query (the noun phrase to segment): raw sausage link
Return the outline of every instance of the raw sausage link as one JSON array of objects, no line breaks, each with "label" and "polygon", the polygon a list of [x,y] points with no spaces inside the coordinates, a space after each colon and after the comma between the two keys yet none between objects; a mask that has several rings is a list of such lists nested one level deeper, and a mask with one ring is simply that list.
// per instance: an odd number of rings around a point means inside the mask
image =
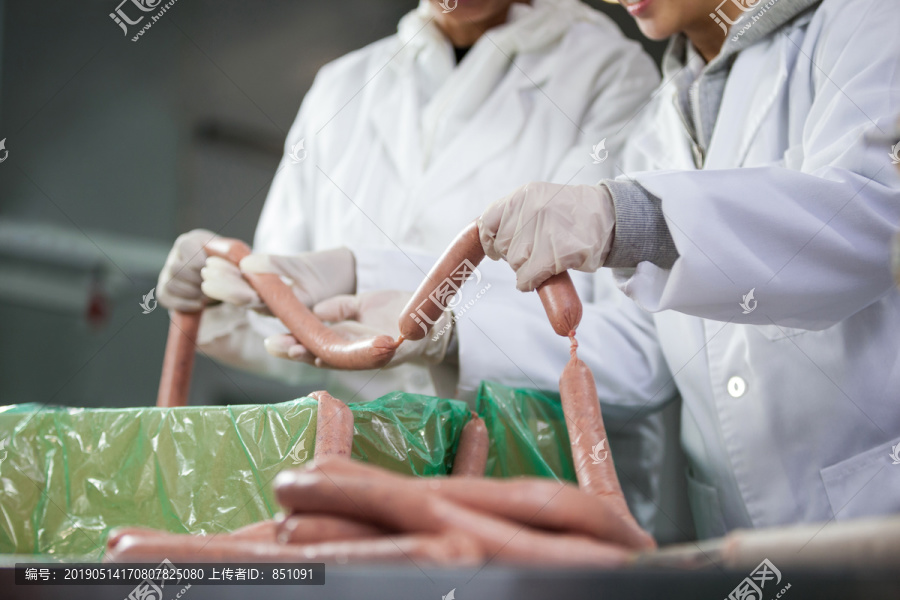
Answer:
[{"label": "raw sausage link", "polygon": [[[275,316],[279,318],[297,340],[321,361],[321,365],[333,369],[358,370],[375,369],[385,366],[392,358],[399,344],[389,336],[382,335],[369,339],[349,341],[320,321],[303,303],[298,300],[289,286],[276,274],[261,274],[249,273],[244,276]],[[219,238],[204,246],[208,254],[226,259],[235,264],[251,252],[250,248],[240,240]]]},{"label": "raw sausage link", "polygon": [[168,537],[166,536],[174,535],[167,532],[146,528],[136,527],[120,527],[110,531],[106,544],[107,552],[114,550],[121,540],[128,536],[134,535]]},{"label": "raw sausage link", "polygon": [[327,456],[350,456],[352,448],[354,429],[354,420],[352,412],[348,406],[325,391],[319,391],[309,394],[318,401],[314,457],[318,459]]},{"label": "raw sausage link", "polygon": [[473,413],[471,418],[463,428],[452,468],[452,475],[466,477],[484,477],[489,450],[489,437],[484,421]]},{"label": "raw sausage link", "polygon": [[452,531],[438,535],[416,534],[393,536],[385,536],[374,539],[324,543],[299,546],[303,551],[307,561],[343,564],[348,563],[406,563],[450,567],[472,567],[481,565],[484,560],[484,552],[471,537],[459,532]]},{"label": "raw sausage link", "polygon": [[192,313],[173,310],[170,314],[171,320],[165,350],[157,400],[157,407],[169,407],[186,406],[188,402],[191,378],[195,354],[195,347],[201,319],[201,312]]},{"label": "raw sausage link", "polygon": [[157,562],[167,558],[174,563],[185,562],[308,562],[305,558],[302,546],[282,545],[274,541],[264,542],[231,538],[227,535],[211,536],[179,535],[171,534],[155,535],[133,533],[121,537],[113,550],[108,553],[104,562],[141,562],[148,561]]},{"label": "raw sausage link", "polygon": [[157,535],[149,536],[130,534],[123,537],[114,551],[105,556],[104,562],[158,562],[166,558],[176,564],[183,563],[254,562],[259,563],[300,562],[353,563],[414,561],[441,566],[474,566],[483,562],[483,551],[469,536],[454,531],[438,535],[413,535],[385,537],[369,540],[358,540],[301,545],[237,540],[222,536]]},{"label": "raw sausage link", "polygon": [[277,539],[280,543],[307,544],[377,538],[388,534],[389,532],[376,526],[348,519],[328,515],[316,514],[299,514],[286,517],[278,526]]},{"label": "raw sausage link", "polygon": [[[485,253],[480,241],[477,223],[473,222],[456,237],[428,274],[402,312],[399,321],[401,339],[419,340],[425,336],[446,308],[456,288],[461,286],[485,257]],[[568,336],[578,328],[582,315],[582,305],[568,272],[563,272],[550,278],[536,288],[551,324],[558,335]],[[449,280],[455,287],[444,285]]]},{"label": "raw sausage link", "polygon": [[576,351],[577,345],[573,338],[572,356],[563,371],[560,381],[560,390],[561,402],[569,435],[574,465],[580,488],[586,493],[593,496],[600,496],[612,500],[622,515],[630,515],[614,466],[613,460],[609,449],[594,378],[586,364],[578,358]]},{"label": "raw sausage link", "polygon": [[612,509],[608,503],[599,498],[589,496],[570,484],[539,479],[507,480],[478,479],[461,481],[449,478],[415,480],[416,487],[430,490],[455,503],[465,507],[536,528],[584,535],[636,549],[653,548],[656,543],[631,519],[623,520],[619,515],[619,511]]},{"label": "raw sausage link", "polygon": [[[446,289],[442,287],[448,280],[458,288],[465,282],[485,256],[480,240],[476,221],[466,227],[453,241],[433,267],[401,313],[399,324],[400,333],[403,339],[420,340],[425,336],[446,308],[453,294],[449,285]],[[436,291],[440,292],[439,300],[435,300],[433,295]]]},{"label": "raw sausage link", "polygon": [[[215,537],[226,537],[232,539],[246,540],[250,541],[275,542],[278,523],[272,520],[267,520],[245,526],[230,533],[221,533]],[[175,534],[165,531],[136,527],[122,527],[110,532],[106,545],[108,551],[113,551],[123,539],[129,536],[138,536],[142,538],[157,538],[169,540],[174,537],[181,539],[188,536],[181,534]]]},{"label": "raw sausage link", "polygon": [[226,535],[232,539],[236,539],[252,541],[266,541],[271,542],[276,540],[277,529],[279,524],[273,520],[267,520],[248,525],[241,528],[237,529]]},{"label": "raw sausage link", "polygon": [[275,496],[279,503],[288,510],[297,513],[328,514],[374,525],[396,531],[426,533],[439,533],[449,528],[446,515],[434,515],[434,499],[422,491],[411,490],[409,494],[398,495],[394,492],[400,487],[393,478],[350,477],[313,468],[305,471],[285,471],[279,474],[275,481]]},{"label": "raw sausage link", "polygon": [[547,280],[537,288],[538,293],[546,313],[555,332],[561,336],[572,336],[580,323],[583,310],[582,304],[570,276],[566,270]]}]

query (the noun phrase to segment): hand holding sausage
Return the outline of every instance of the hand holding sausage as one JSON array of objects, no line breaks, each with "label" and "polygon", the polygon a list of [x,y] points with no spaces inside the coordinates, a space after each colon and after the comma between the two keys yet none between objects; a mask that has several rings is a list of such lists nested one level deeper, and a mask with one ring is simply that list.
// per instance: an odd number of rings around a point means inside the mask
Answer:
[{"label": "hand holding sausage", "polygon": [[[398,338],[400,334],[396,317],[411,296],[410,292],[382,290],[354,295],[337,295],[318,304],[312,309],[315,316],[327,323],[330,329],[347,339],[370,339],[380,335]],[[451,314],[448,310],[440,316],[432,335],[420,340],[405,340],[385,367],[392,367],[406,363],[433,365],[443,361],[451,336],[453,326]],[[318,367],[330,367],[325,361],[303,346],[290,334],[269,336],[265,341],[266,350],[274,356],[314,365]]]},{"label": "hand holding sausage", "polygon": [[606,186],[570,186],[538,182],[528,184],[489,206],[478,220],[482,245],[488,256],[495,260],[505,259],[517,273],[517,288],[529,292],[552,276],[569,269],[592,272],[602,267],[611,248],[615,223],[615,208],[610,194]]},{"label": "hand holding sausage", "polygon": [[265,254],[251,254],[242,259],[238,265],[218,257],[210,257],[201,273],[203,279],[202,290],[208,297],[239,306],[244,306],[265,312],[267,308],[256,291],[242,275],[249,273],[278,275],[289,285],[300,302],[309,307],[336,295],[353,293],[356,288],[355,257],[348,248],[343,247],[323,251],[309,252],[288,256]]},{"label": "hand holding sausage", "polygon": [[[331,368],[360,370],[380,368],[387,364],[393,356],[399,343],[388,336],[382,335],[367,339],[348,339],[324,325],[304,304],[299,301],[293,291],[278,275],[270,273],[245,273],[245,277],[260,296],[263,301],[301,343]],[[249,247],[238,240],[219,238],[205,246],[207,253],[238,264],[251,253]]]},{"label": "hand holding sausage", "polygon": [[201,288],[202,280],[201,271],[207,260],[207,254],[203,246],[217,237],[213,232],[202,229],[196,229],[178,237],[169,253],[159,276],[155,290],[159,304],[168,309],[184,312],[199,312],[208,300],[204,295]]}]

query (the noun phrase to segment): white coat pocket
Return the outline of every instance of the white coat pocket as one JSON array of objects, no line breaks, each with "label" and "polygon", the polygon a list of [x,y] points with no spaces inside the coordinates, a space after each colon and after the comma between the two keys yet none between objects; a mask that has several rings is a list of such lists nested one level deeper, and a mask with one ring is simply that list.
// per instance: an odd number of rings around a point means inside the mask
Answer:
[{"label": "white coat pocket", "polygon": [[870,516],[894,514],[900,512],[900,446],[900,437],[889,442],[882,444],[835,464],[820,470],[827,496],[836,520],[844,520]]},{"label": "white coat pocket", "polygon": [[685,470],[688,487],[688,497],[697,536],[700,540],[724,536],[728,532],[719,499],[718,490],[713,486],[703,483],[694,476],[690,467]]}]

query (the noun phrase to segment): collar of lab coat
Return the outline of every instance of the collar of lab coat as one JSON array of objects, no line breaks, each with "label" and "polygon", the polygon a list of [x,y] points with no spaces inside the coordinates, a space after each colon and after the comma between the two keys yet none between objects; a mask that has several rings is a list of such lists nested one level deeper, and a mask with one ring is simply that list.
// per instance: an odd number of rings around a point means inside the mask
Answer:
[{"label": "collar of lab coat", "polygon": [[[401,19],[398,28],[398,37],[403,46],[393,67],[397,69],[414,69],[419,88],[417,92],[423,100],[419,121],[419,141],[422,152],[423,167],[429,165],[437,147],[447,145],[481,107],[511,66],[517,55],[541,50],[560,40],[574,23],[581,21],[590,22],[598,19],[598,13],[577,0],[532,0],[531,4],[515,3],[511,5],[507,22],[486,32],[475,44],[461,63],[456,66],[451,44],[434,23],[434,8],[428,0],[420,0],[419,6]],[[537,86],[550,75],[552,66],[543,62],[540,71],[524,73],[523,86]],[[382,111],[387,119],[380,122],[396,141],[396,129],[389,126],[393,120],[387,114],[396,112],[396,103],[393,109]],[[510,135],[515,135],[516,129],[512,127]],[[387,107],[387,97],[382,103]]]},{"label": "collar of lab coat", "polygon": [[687,50],[690,42],[684,34],[675,35],[670,42],[663,60],[664,79],[675,83],[678,108],[687,128],[702,151],[707,150],[713,134],[728,77],[736,55],[745,49],[771,36],[797,18],[810,18],[813,11],[823,0],[761,0],[755,8],[744,13],[731,27],[720,53],[701,70],[698,76],[693,75],[689,66],[691,55]]}]

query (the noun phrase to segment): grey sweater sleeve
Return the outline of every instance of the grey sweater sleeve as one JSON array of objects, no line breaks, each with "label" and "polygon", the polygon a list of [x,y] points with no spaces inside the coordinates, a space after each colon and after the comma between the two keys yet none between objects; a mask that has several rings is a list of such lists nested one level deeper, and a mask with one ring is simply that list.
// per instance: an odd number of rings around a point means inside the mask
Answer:
[{"label": "grey sweater sleeve", "polygon": [[679,256],[661,208],[661,200],[652,195],[637,183],[623,180],[607,180],[602,183],[609,189],[615,206],[616,220],[614,242],[603,266],[613,268],[634,268],[641,262],[649,261],[664,269],[670,269]]}]

